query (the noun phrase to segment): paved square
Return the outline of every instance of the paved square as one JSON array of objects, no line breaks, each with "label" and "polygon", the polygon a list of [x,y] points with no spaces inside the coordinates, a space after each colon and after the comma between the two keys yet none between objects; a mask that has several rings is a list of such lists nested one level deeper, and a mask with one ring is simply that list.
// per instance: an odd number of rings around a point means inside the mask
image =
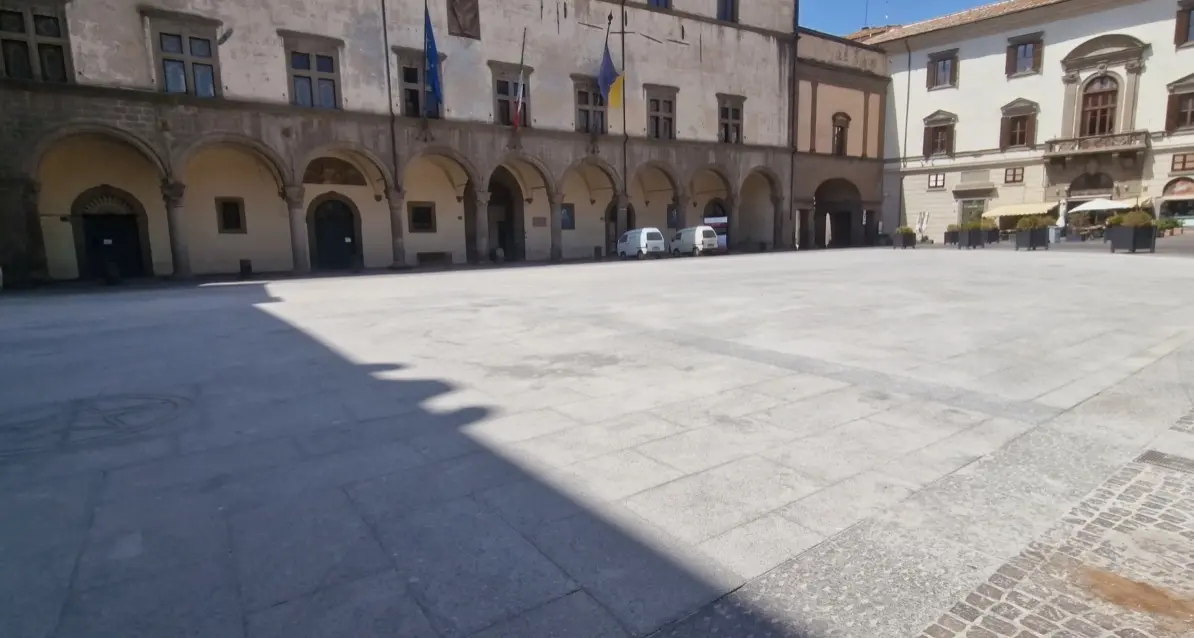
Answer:
[{"label": "paved square", "polygon": [[[1188,414],[1194,389],[1194,262],[1176,257],[1076,251],[1037,252],[880,249],[287,281],[0,298],[0,637],[500,636],[582,638],[661,634],[898,637],[956,630],[939,620],[1054,527],[1074,507],[1147,448],[1177,459],[1194,457]],[[955,618],[997,634],[1027,615],[992,603],[988,621]],[[1194,565],[1194,539],[1178,534],[1164,550]],[[1167,477],[1175,498],[1188,500],[1189,489]]]}]

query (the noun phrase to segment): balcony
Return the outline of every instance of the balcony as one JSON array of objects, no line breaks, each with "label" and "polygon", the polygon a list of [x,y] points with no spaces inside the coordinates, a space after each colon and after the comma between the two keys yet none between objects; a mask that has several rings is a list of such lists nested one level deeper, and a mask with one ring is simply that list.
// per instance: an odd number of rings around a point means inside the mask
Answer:
[{"label": "balcony", "polygon": [[1050,140],[1046,142],[1045,156],[1062,158],[1104,153],[1116,154],[1125,153],[1135,153],[1148,149],[1150,135],[1148,131],[1132,131],[1127,132],[1085,137]]}]

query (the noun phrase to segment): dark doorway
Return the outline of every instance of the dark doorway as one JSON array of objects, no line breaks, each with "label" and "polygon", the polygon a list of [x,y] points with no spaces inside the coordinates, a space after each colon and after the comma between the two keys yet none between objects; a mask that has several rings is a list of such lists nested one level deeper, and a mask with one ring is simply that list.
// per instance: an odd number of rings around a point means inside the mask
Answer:
[{"label": "dark doorway", "polygon": [[89,276],[95,278],[115,277],[120,278],[133,278],[146,276],[140,233],[136,217],[128,214],[94,214],[84,216],[82,220],[86,260],[90,270]]},{"label": "dark doorway", "polygon": [[525,259],[525,234],[523,202],[523,195],[517,181],[504,167],[498,167],[490,178],[488,216],[490,235],[490,246],[494,253],[500,247],[505,261],[521,261]]},{"label": "dark doorway", "polygon": [[311,234],[312,264],[316,270],[348,270],[360,267],[360,256],[358,222],[355,210],[348,202],[337,196],[315,201],[308,229]]},{"label": "dark doorway", "polygon": [[606,252],[606,256],[615,254],[617,241],[621,234],[628,230],[636,228],[635,210],[632,204],[627,204],[627,228],[619,230],[617,216],[618,210],[616,201],[611,201],[605,212],[606,236],[607,241]]},{"label": "dark doorway", "polygon": [[129,193],[109,185],[101,185],[81,193],[72,204],[70,221],[74,240],[78,273],[81,279],[95,278],[111,280],[152,276],[153,272],[146,212],[138,200]]},{"label": "dark doorway", "polygon": [[839,178],[834,178],[822,183],[814,193],[815,221],[816,226],[814,240],[817,247],[839,248],[863,245],[864,239],[862,229],[862,204],[859,190],[851,181]]},{"label": "dark doorway", "polygon": [[832,248],[847,247],[852,246],[853,230],[853,214],[848,211],[835,211],[828,214],[830,231],[830,235],[827,245]]}]

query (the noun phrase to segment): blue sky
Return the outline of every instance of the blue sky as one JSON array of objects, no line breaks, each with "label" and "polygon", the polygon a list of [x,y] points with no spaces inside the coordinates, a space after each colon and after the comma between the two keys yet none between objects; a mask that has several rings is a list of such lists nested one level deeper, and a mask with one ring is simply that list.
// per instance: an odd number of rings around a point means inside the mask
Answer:
[{"label": "blue sky", "polygon": [[[890,24],[905,24],[955,12],[989,3],[995,0],[868,0],[829,0],[801,0],[800,9],[801,13],[800,20],[802,26],[837,35],[844,35],[857,30],[867,22],[871,25]],[[869,19],[863,19],[869,13]]]}]

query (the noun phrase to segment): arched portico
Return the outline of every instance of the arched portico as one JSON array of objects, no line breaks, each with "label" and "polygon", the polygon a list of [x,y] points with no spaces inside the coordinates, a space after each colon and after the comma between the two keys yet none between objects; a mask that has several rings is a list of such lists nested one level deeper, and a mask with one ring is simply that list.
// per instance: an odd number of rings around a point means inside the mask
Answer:
[{"label": "arched portico", "polygon": [[136,197],[127,191],[105,184],[87,190],[80,194],[71,206],[70,223],[73,237],[80,279],[133,278],[145,277],[154,275],[147,214],[144,207]]},{"label": "arched portico", "polygon": [[617,240],[617,195],[621,190],[616,171],[605,162],[595,158],[586,158],[573,163],[564,171],[558,181],[561,195],[561,259],[578,259],[608,255],[611,250],[609,245]]},{"label": "arched portico", "polygon": [[689,205],[682,211],[675,227],[682,227],[703,224],[712,226],[719,232],[719,243],[724,249],[733,245],[739,233],[738,205],[735,185],[724,168],[714,165],[707,165],[695,171],[689,182]]},{"label": "arched portico", "polygon": [[468,160],[449,147],[430,147],[409,158],[403,166],[401,195],[405,198],[397,207],[397,216],[403,229],[405,246],[404,265],[411,266],[436,263],[479,263],[487,259],[486,254],[487,238],[479,243],[477,220],[479,211],[488,210],[488,192],[477,188],[479,178],[475,168]]},{"label": "arched portico", "polygon": [[812,230],[812,244],[819,248],[834,248],[860,246],[864,244],[863,208],[859,189],[850,181],[843,178],[835,178],[824,181],[815,191]]},{"label": "arched portico", "polygon": [[734,238],[735,243],[746,248],[761,245],[772,248],[785,245],[780,236],[780,229],[782,221],[782,196],[779,177],[767,167],[757,167],[747,174],[740,189],[740,201],[738,211],[739,222]]},{"label": "arched portico", "polygon": [[479,229],[487,234],[487,252],[491,257],[499,254],[507,261],[536,261],[557,260],[561,257],[562,239],[561,202],[551,173],[541,161],[534,157],[521,153],[506,154],[490,173],[486,182],[489,198],[486,210],[487,227]]},{"label": "arched portico", "polygon": [[[334,215],[329,211],[340,206],[329,204],[323,206],[319,225],[305,224],[306,229],[330,233],[330,219],[336,217],[344,227],[332,233],[357,242],[350,253],[356,267],[376,268],[403,264],[405,247],[401,214],[401,197],[391,186],[392,181],[386,165],[379,162],[368,149],[348,144],[335,144],[322,147],[310,153],[299,177],[303,186],[304,208],[309,213],[313,201],[327,194],[335,194],[334,199],[347,200],[350,210],[341,210]],[[349,237],[347,221],[349,211],[355,218],[355,235]],[[312,264],[318,267],[316,254],[312,252]],[[313,237],[306,244],[313,247],[316,243]]]},{"label": "arched portico", "polygon": [[665,230],[669,228],[683,226],[688,214],[690,204],[686,194],[676,176],[675,170],[664,162],[650,161],[636,167],[628,184],[629,205],[633,206],[636,213],[633,226],[628,219],[623,222],[619,220],[618,235],[632,228],[654,227]]},{"label": "arched portico", "polygon": [[363,265],[364,255],[362,249],[362,213],[352,198],[346,194],[332,190],[313,197],[308,205],[306,221],[309,252],[313,269],[323,271],[359,270]]}]

